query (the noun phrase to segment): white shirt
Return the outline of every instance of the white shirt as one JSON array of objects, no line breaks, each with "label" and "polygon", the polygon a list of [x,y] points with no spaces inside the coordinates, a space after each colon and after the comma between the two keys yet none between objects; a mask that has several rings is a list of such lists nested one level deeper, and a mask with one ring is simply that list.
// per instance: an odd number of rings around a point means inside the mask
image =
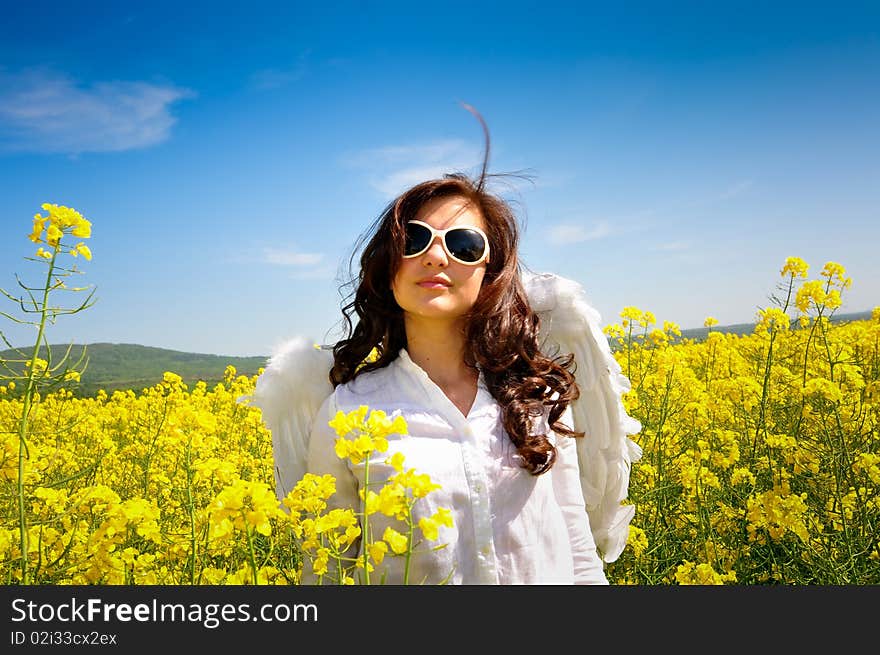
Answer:
[{"label": "white shirt", "polygon": [[[557,448],[557,459],[550,471],[536,477],[520,466],[520,457],[501,423],[499,405],[490,394],[480,373],[476,397],[466,417],[403,349],[389,366],[362,375],[336,389],[324,402],[315,419],[309,439],[308,472],[318,474],[330,473],[336,478],[337,492],[330,500],[333,507],[361,508],[357,490],[364,484],[364,466],[339,459],[333,450],[337,435],[328,423],[340,409],[345,414],[363,405],[386,412],[390,419],[402,414],[407,423],[407,435],[389,435],[389,451],[371,456],[369,475],[372,490],[396,471],[383,461],[397,451],[405,456],[404,468],[427,474],[441,487],[415,502],[414,523],[442,507],[452,511],[453,527],[441,527],[437,541],[424,541],[410,563],[409,583],[442,584],[608,584],[592,535],[580,485],[574,439],[549,433]],[[404,558],[389,554],[371,575],[371,581],[384,577],[385,584],[403,584]],[[401,531],[401,523],[378,512],[369,516],[374,541],[381,537],[387,524]],[[561,418],[566,425],[572,426],[570,408]],[[440,544],[448,544],[438,551],[429,549]]]}]

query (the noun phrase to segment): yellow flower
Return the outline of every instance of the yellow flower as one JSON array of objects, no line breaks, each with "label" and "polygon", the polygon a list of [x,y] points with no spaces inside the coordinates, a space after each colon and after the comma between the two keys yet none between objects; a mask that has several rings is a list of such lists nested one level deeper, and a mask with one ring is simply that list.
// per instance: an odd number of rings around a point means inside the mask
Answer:
[{"label": "yellow flower", "polygon": [[49,218],[52,223],[57,225],[62,230],[69,227],[75,227],[84,222],[88,223],[79,212],[69,207],[46,203],[40,206],[49,213]]},{"label": "yellow flower", "polygon": [[351,442],[341,437],[336,439],[334,446],[334,451],[336,455],[339,459],[347,459],[352,451]]},{"label": "yellow flower", "polygon": [[436,540],[439,535],[439,527],[436,521],[432,518],[423,517],[418,521],[418,525],[426,539],[431,540]]},{"label": "yellow flower", "polygon": [[312,563],[313,572],[316,576],[320,576],[326,574],[328,570],[328,565],[330,553],[329,549],[325,548],[319,548],[316,554],[316,556]]},{"label": "yellow flower", "polygon": [[87,220],[81,217],[74,228],[71,233],[74,236],[81,238],[89,238],[91,235],[91,223]]},{"label": "yellow flower", "polygon": [[[344,437],[352,430],[352,426],[351,422],[346,414],[340,410],[338,410],[334,418],[329,421],[328,425],[333,428],[339,437]],[[338,456],[342,457],[344,456],[340,455]]]},{"label": "yellow flower", "polygon": [[[388,448],[387,436],[393,432],[405,433],[406,429],[405,419],[399,416],[392,421],[388,419],[386,412],[379,410],[372,411],[367,419],[368,406],[363,405],[347,414],[339,410],[333,419],[328,423],[338,435],[335,445],[336,455],[342,459],[348,459],[355,464],[362,462],[374,452],[385,452]],[[345,437],[352,433],[356,436],[350,440]]]},{"label": "yellow flower", "polygon": [[826,297],[825,306],[830,309],[836,309],[840,307],[842,303],[841,297],[839,289],[833,289],[828,292]]},{"label": "yellow flower", "polygon": [[76,256],[81,253],[85,259],[90,261],[92,258],[92,254],[90,248],[81,242],[76,245],[74,249],[70,251],[71,255]]},{"label": "yellow flower", "polygon": [[771,331],[790,330],[791,320],[787,314],[777,307],[763,309],[758,311],[758,321],[755,327],[755,331],[759,332],[763,330]]},{"label": "yellow flower", "polygon": [[665,332],[659,329],[655,329],[650,332],[648,336],[651,341],[657,346],[663,346],[668,344],[669,340],[669,335]]},{"label": "yellow flower", "polygon": [[388,543],[394,553],[399,555],[405,553],[408,548],[408,542],[407,537],[389,526],[385,530],[382,537],[383,540]]},{"label": "yellow flower", "polygon": [[841,284],[845,286],[849,286],[848,280],[845,276],[846,270],[841,264],[830,261],[825,264],[820,274],[830,280],[836,279]]},{"label": "yellow flower", "polygon": [[718,324],[718,320],[715,318],[711,316],[710,316],[705,319],[704,323],[704,327],[710,328],[711,327]]},{"label": "yellow flower", "polygon": [[796,257],[788,257],[781,271],[781,276],[791,275],[792,278],[798,276],[806,279],[809,266],[803,259]]},{"label": "yellow flower", "polygon": [[438,511],[430,517],[424,517],[418,521],[418,525],[426,539],[431,540],[435,540],[439,538],[439,526],[452,527],[453,523],[450,510],[443,508],[438,508]]},{"label": "yellow flower", "polygon": [[371,490],[367,490],[365,494],[363,488],[359,492],[360,497],[364,500],[364,513],[368,516],[376,513],[379,509],[380,496]]},{"label": "yellow flower", "polygon": [[726,582],[736,582],[736,575],[735,570],[725,574],[716,573],[710,564],[706,563],[697,564],[685,559],[684,563],[678,566],[675,573],[675,578],[678,583],[682,585],[722,585]]},{"label": "yellow flower", "polygon": [[54,247],[57,246],[63,234],[62,230],[58,228],[55,224],[51,224],[46,232],[46,239],[48,244]]},{"label": "yellow flower", "polygon": [[378,564],[381,564],[388,549],[388,547],[384,541],[378,541],[368,546],[369,557]]},{"label": "yellow flower", "polygon": [[33,243],[39,243],[47,218],[42,217],[39,213],[34,216],[33,223],[33,228],[32,232],[28,237]]},{"label": "yellow flower", "polygon": [[680,326],[676,323],[669,321],[664,321],[663,326],[663,331],[670,335],[681,336]]},{"label": "yellow flower", "polygon": [[756,481],[754,474],[749,470],[745,468],[735,468],[731,475],[731,483],[735,486],[742,483],[746,483],[754,485]]},{"label": "yellow flower", "polygon": [[630,524],[627,540],[627,545],[633,549],[634,556],[637,558],[648,548],[649,543],[645,531],[638,527]]},{"label": "yellow flower", "polygon": [[395,516],[400,519],[404,518],[408,510],[407,499],[403,485],[397,483],[390,479],[387,484],[383,486],[378,495],[376,501],[376,509],[387,516]]},{"label": "yellow flower", "polygon": [[386,459],[385,462],[390,465],[399,473],[403,471],[403,466],[405,458],[403,454],[399,452],[395,452],[391,457]]},{"label": "yellow flower", "polygon": [[[33,362],[33,368],[34,372],[38,373],[42,372],[46,370],[48,366],[48,362],[46,360],[39,358],[35,358]],[[26,367],[30,368],[31,364],[30,362],[26,362]]]},{"label": "yellow flower", "polygon": [[452,515],[450,510],[446,508],[441,507],[437,509],[437,512],[433,516],[434,520],[435,520],[441,525],[448,527],[453,527],[453,522]]},{"label": "yellow flower", "polygon": [[432,491],[440,488],[440,485],[432,482],[428,474],[413,474],[407,477],[407,485],[411,489],[412,493],[415,498],[422,498]]},{"label": "yellow flower", "polygon": [[821,397],[832,402],[839,402],[843,400],[843,394],[840,386],[836,383],[823,377],[815,377],[808,380],[800,392],[806,397],[812,396],[817,397]]}]

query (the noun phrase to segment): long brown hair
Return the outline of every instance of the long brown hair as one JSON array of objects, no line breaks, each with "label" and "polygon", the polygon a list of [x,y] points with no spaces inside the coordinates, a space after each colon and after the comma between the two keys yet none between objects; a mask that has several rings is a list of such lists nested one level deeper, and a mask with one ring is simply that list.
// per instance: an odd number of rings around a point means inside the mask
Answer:
[{"label": "long brown hair", "polygon": [[[487,172],[489,148],[488,128],[474,108],[465,105],[481,122],[485,137],[485,151],[481,173],[475,181],[459,171],[414,185],[389,203],[359,243],[372,234],[361,255],[359,274],[349,284],[355,288],[353,299],[342,308],[347,336],[333,346],[334,363],[329,376],[333,387],[390,364],[407,344],[402,310],[392,294],[392,283],[401,265],[404,243],[404,226],[429,202],[438,198],[462,198],[483,215],[491,254],[477,300],[467,315],[465,364],[481,368],[486,386],[501,408],[502,423],[522,459],[524,468],[537,475],[548,471],[555,461],[556,451],[547,434],[531,434],[532,419],[542,416],[545,406],[549,406],[549,425],[558,435],[582,437],[583,432],[575,432],[558,419],[579,393],[572,369],[574,355],[548,357],[539,348],[540,317],[531,309],[521,280],[518,254],[519,230],[517,219],[508,203],[486,190]],[[375,347],[377,357],[366,362]],[[355,325],[351,320],[354,313],[359,318]]]}]

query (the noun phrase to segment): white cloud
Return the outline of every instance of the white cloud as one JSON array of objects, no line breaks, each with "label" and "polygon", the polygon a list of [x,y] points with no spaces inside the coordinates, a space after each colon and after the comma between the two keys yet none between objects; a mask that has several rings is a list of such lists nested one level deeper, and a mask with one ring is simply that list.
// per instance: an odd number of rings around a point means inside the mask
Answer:
[{"label": "white cloud", "polygon": [[264,261],[270,264],[288,267],[308,267],[318,265],[323,259],[324,255],[320,253],[304,253],[289,249],[285,250],[274,248],[264,248]]},{"label": "white cloud", "polygon": [[171,104],[196,95],[188,89],[137,81],[111,81],[80,85],[65,75],[43,69],[28,69],[19,73],[11,73],[0,70],[0,150],[15,151],[69,153],[121,151],[151,146],[166,141],[176,120],[170,113]]},{"label": "white cloud", "polygon": [[481,150],[461,140],[451,139],[424,144],[382,147],[349,154],[343,158],[343,164],[350,167],[363,170],[369,174],[369,184],[386,198],[391,199],[413,185],[426,180],[440,177],[444,174],[457,171],[472,175],[478,173],[482,155]]},{"label": "white cloud", "polygon": [[559,224],[550,226],[548,234],[549,241],[555,245],[563,245],[601,239],[611,234],[612,230],[607,222],[601,221],[588,230],[587,226],[571,224]]},{"label": "white cloud", "polygon": [[438,164],[443,163],[467,161],[476,161],[480,153],[473,147],[458,139],[449,139],[426,144],[397,146],[389,146],[365,150],[360,152],[347,155],[343,160],[349,165],[356,167],[366,167],[375,165],[390,166],[410,165],[415,162]]},{"label": "white cloud", "polygon": [[333,279],[337,272],[334,268],[327,266],[323,266],[321,267],[292,272],[289,277],[292,279],[302,280],[317,279]]}]

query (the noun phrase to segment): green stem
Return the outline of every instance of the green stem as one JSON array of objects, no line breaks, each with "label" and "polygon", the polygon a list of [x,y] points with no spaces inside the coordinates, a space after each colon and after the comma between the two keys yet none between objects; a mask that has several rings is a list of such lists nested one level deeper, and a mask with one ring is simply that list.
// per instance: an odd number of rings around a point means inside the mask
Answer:
[{"label": "green stem", "polygon": [[808,371],[808,363],[809,361],[808,356],[810,344],[812,340],[818,323],[822,317],[822,310],[820,308],[815,319],[813,321],[810,328],[804,348],[804,361],[802,381],[802,387],[806,387]]},{"label": "green stem", "polygon": [[769,393],[770,377],[773,361],[773,346],[777,332],[775,326],[771,326],[771,330],[764,370],[762,385],[762,394],[759,409],[759,414],[752,446],[751,459],[754,460],[756,453],[759,437],[763,431],[766,439],[766,409]]},{"label": "green stem", "polygon": [[369,469],[370,457],[368,454],[365,459],[364,478],[364,494],[362,502],[363,528],[363,538],[362,542],[363,546],[364,584],[370,585],[369,563],[368,558],[369,556],[368,547],[371,542],[371,537],[369,527],[369,522],[366,505],[367,494],[369,489]]},{"label": "green stem", "polygon": [[250,527],[245,527],[248,543],[248,555],[253,577],[254,586],[258,584],[256,560],[253,541],[253,536]]},{"label": "green stem", "polygon": [[40,345],[43,339],[47,314],[49,291],[51,286],[51,279],[59,247],[55,246],[49,265],[40,308],[40,322],[28,372],[21,416],[18,433],[19,440],[17,489],[21,556],[21,584],[25,585],[29,584],[28,556],[28,543],[24,481],[24,464],[26,456],[28,435],[28,420],[35,390],[36,363],[38,358]]},{"label": "green stem", "polygon": [[187,505],[190,527],[190,543],[191,547],[189,573],[191,585],[195,585],[195,573],[197,553],[196,534],[196,529],[194,511],[194,503],[192,495],[192,479],[193,477],[191,465],[191,439],[187,441],[186,454],[186,463],[187,485]]},{"label": "green stem", "polygon": [[408,585],[413,546],[413,538],[414,528],[412,514],[412,503],[408,503],[407,512],[407,521],[408,529],[407,550],[405,558],[405,566],[403,584]]}]

